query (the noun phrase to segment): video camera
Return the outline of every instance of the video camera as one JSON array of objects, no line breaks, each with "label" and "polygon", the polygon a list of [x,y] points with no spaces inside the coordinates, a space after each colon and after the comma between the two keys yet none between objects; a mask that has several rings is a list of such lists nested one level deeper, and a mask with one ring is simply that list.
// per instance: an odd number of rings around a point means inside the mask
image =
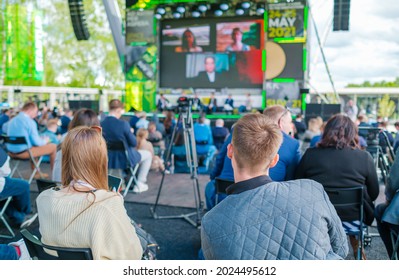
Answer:
[{"label": "video camera", "polygon": [[366,141],[368,146],[378,146],[379,144],[379,138],[380,128],[372,127],[360,127],[359,126],[358,131],[359,136],[362,136]]},{"label": "video camera", "polygon": [[178,98],[177,103],[178,104],[178,108],[182,110],[187,110],[185,109],[191,108],[191,107],[193,103],[193,99],[186,96],[182,96]]}]

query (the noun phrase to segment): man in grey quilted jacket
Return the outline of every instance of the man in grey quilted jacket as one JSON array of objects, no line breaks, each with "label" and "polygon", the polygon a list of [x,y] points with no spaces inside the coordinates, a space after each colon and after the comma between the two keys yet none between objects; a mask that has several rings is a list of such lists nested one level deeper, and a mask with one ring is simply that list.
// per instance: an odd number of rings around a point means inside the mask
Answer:
[{"label": "man in grey quilted jacket", "polygon": [[322,185],[312,180],[299,180],[283,182],[273,182],[268,175],[271,167],[275,166],[279,159],[277,152],[282,142],[281,130],[265,116],[260,114],[249,114],[244,116],[237,122],[233,134],[232,142],[228,147],[228,155],[232,161],[235,183],[227,189],[227,198],[217,205],[204,216],[202,222],[201,234],[202,248],[205,259],[244,259],[270,260],[279,259],[344,259],[348,252],[348,243],[341,222]]}]

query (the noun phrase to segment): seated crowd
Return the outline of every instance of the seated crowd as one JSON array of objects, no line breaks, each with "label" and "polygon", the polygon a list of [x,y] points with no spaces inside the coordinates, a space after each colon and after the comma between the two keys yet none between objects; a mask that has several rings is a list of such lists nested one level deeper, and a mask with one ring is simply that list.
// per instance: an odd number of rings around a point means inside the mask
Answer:
[{"label": "seated crowd", "polygon": [[[324,189],[332,187],[340,188],[363,186],[364,224],[370,227],[376,217],[378,230],[390,258],[393,254],[390,230],[399,232],[398,203],[399,175],[399,158],[391,157],[392,165],[386,181],[386,203],[373,207],[380,188],[374,159],[368,151],[368,135],[360,135],[358,127],[368,127],[367,119],[360,115],[356,123],[343,113],[335,115],[325,122],[320,118],[310,119],[307,126],[299,114],[294,122],[290,111],[281,105],[267,107],[263,113],[250,113],[241,117],[229,131],[221,118],[212,126],[203,114],[192,126],[199,161],[210,179],[205,189],[207,212],[202,219],[200,256],[205,259],[346,259],[351,245],[355,258],[359,247],[362,260],[367,258],[357,236],[348,234],[350,229],[359,225],[360,221],[353,217],[354,208],[335,209]],[[26,144],[6,144],[0,151],[0,199],[14,197],[5,214],[14,228],[28,227],[38,216],[41,241],[48,245],[67,247],[90,248],[94,259],[140,259],[143,251],[133,223],[127,214],[122,195],[109,189],[107,175],[112,174],[127,181],[134,176],[132,192],[141,193],[149,189],[147,182],[150,170],[171,173],[171,159],[163,157],[170,148],[175,156],[175,166],[179,156],[185,161],[184,137],[187,131],[183,121],[165,107],[169,102],[163,96],[157,107],[165,111],[165,119],[161,122],[156,114],[149,121],[145,113],[137,113],[128,122],[123,118],[124,104],[115,98],[109,102],[109,114],[101,119],[92,109],[81,109],[75,112],[66,110],[61,119],[44,109],[38,118],[38,106],[32,102],[26,103],[17,115],[7,110],[0,117],[0,127],[4,135],[11,137],[25,137]],[[52,172],[52,180],[61,185],[41,192],[37,199],[37,213],[32,213],[29,181],[9,177],[11,159],[30,159],[31,155],[35,159],[46,155]],[[21,242],[0,245],[0,259],[19,259],[24,248]],[[386,124],[379,123],[382,150],[388,155],[390,147],[396,145],[393,135],[387,137]],[[36,178],[47,177],[36,164],[31,164]],[[223,180],[229,185],[224,192],[218,193],[217,183]],[[206,110],[212,112],[217,105],[215,99],[211,98]],[[234,102],[229,95],[225,108],[234,108]],[[129,171],[129,167],[137,167],[134,175]],[[120,142],[120,149],[111,148]]]}]

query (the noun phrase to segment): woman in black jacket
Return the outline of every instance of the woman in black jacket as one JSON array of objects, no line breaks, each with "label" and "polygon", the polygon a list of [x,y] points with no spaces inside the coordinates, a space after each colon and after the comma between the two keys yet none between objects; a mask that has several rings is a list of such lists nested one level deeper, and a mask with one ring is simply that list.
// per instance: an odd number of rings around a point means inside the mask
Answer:
[{"label": "woman in black jacket", "polygon": [[[379,193],[379,186],[377,174],[373,159],[369,153],[359,149],[358,131],[357,127],[349,117],[341,114],[336,114],[327,123],[321,141],[316,148],[309,148],[303,156],[296,170],[296,178],[305,178],[312,179],[320,183],[325,187],[339,187],[364,186],[364,223],[370,226],[374,218],[373,212],[374,208],[373,202],[377,197]],[[350,209],[340,212],[344,216],[351,216]],[[352,238],[351,243],[354,248],[355,253],[358,241]]]}]

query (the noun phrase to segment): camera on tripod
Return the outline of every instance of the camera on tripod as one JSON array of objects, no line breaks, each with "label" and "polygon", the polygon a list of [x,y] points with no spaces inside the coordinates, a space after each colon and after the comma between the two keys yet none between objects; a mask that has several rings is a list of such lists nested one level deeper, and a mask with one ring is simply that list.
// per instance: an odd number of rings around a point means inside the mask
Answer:
[{"label": "camera on tripod", "polygon": [[193,98],[190,98],[186,96],[182,96],[178,98],[177,102],[178,108],[182,111],[187,111],[192,106],[193,102]]},{"label": "camera on tripod", "polygon": [[368,146],[378,146],[379,144],[379,138],[380,128],[372,127],[359,127],[359,133],[358,131],[359,136],[362,136],[366,141]]}]

